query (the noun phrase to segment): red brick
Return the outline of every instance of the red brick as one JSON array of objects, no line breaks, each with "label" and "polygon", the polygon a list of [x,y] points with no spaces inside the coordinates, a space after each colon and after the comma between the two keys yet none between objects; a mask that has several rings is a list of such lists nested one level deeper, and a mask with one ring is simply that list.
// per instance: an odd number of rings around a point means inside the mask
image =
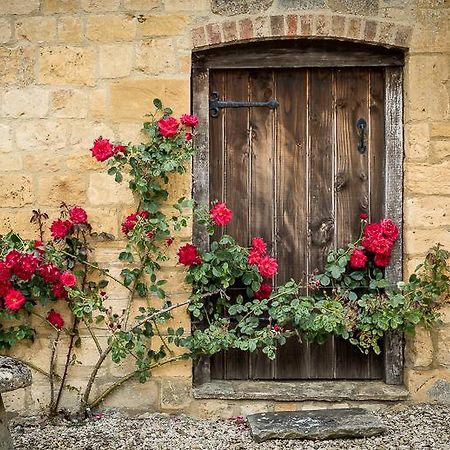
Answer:
[{"label": "red brick", "polygon": [[254,37],[253,32],[253,24],[251,19],[247,18],[240,21],[239,22],[240,34],[240,38],[243,39],[250,39]]},{"label": "red brick", "polygon": [[330,34],[334,36],[341,36],[345,35],[345,18],[344,16],[340,16],[334,15],[333,17],[332,15],[331,28],[331,32]]},{"label": "red brick", "polygon": [[204,27],[200,27],[198,28],[197,28],[192,31],[192,35],[193,47],[199,47],[207,45],[206,36]]},{"label": "red brick", "polygon": [[378,26],[377,22],[368,20],[370,21],[365,22],[363,34],[363,38],[364,40],[369,42],[374,41],[377,33],[377,26]]},{"label": "red brick", "polygon": [[287,35],[292,36],[296,35],[297,33],[297,29],[298,19],[297,15],[288,15],[286,19],[287,25]]},{"label": "red brick", "polygon": [[221,38],[220,29],[218,24],[209,24],[207,25],[206,26],[206,30],[208,39],[208,43],[212,45],[217,44],[221,42]]},{"label": "red brick", "polygon": [[224,40],[226,42],[228,42],[238,40],[237,26],[235,21],[230,21],[223,23],[222,27]]},{"label": "red brick", "polygon": [[272,36],[283,36],[285,35],[284,26],[284,17],[280,15],[278,16],[271,16],[270,18],[271,28],[271,32]]},{"label": "red brick", "polygon": [[300,17],[300,34],[304,36],[311,36],[312,34],[312,22],[313,20],[312,15],[303,15],[301,16]]}]

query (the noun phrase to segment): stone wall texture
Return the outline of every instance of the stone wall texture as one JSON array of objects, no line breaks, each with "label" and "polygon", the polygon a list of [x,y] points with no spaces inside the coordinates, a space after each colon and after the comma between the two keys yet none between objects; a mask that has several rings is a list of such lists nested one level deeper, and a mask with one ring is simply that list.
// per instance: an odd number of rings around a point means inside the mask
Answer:
[{"label": "stone wall texture", "polygon": [[[127,190],[117,185],[89,155],[90,143],[100,135],[125,142],[138,140],[143,116],[156,95],[175,108],[177,114],[189,110],[191,50],[232,42],[275,37],[291,38],[310,37],[344,39],[406,48],[406,65],[404,71],[405,112],[404,257],[406,274],[412,270],[432,244],[438,241],[450,248],[450,43],[450,0],[82,0],[3,0],[0,6],[0,233],[12,228],[32,238],[29,220],[32,209],[40,208],[55,216],[61,201],[84,205],[100,230],[120,236],[119,224],[125,213],[131,210],[133,201]],[[142,385],[130,381],[111,396],[105,405],[138,410],[184,410],[199,414],[225,415],[289,407],[260,402],[242,402],[231,407],[226,401],[193,401],[191,393],[191,362],[181,362],[156,370],[151,381]],[[430,331],[420,329],[414,338],[407,338],[405,382],[414,401],[450,401],[450,308],[446,308],[442,325]],[[6,399],[13,409],[37,410],[47,401],[48,390],[45,378],[35,373],[33,388],[12,393]],[[71,367],[73,385],[83,384],[96,356],[96,350],[87,337],[82,335],[83,346],[78,359],[84,364]],[[44,337],[31,346],[22,346],[16,354],[44,367],[49,363],[50,341]],[[165,269],[171,294],[183,297],[187,295],[182,272],[173,260]],[[121,270],[115,259],[120,242],[98,245],[96,257],[116,274]],[[127,368],[110,364],[100,371],[98,387],[107,385],[127,373]],[[190,175],[176,181],[176,191],[190,193]],[[118,289],[110,293],[112,301],[119,306],[125,295]],[[182,312],[176,319],[189,328],[188,316]],[[178,242],[191,239],[189,231],[177,237]]]}]

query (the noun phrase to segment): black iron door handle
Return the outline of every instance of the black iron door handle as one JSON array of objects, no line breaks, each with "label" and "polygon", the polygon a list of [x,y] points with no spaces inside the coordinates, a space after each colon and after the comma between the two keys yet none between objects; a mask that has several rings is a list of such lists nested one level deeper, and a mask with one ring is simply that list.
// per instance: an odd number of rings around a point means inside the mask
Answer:
[{"label": "black iron door handle", "polygon": [[366,153],[367,148],[365,140],[365,134],[367,126],[367,123],[365,119],[361,118],[357,121],[356,125],[358,130],[359,140],[358,147],[358,151],[362,154]]}]

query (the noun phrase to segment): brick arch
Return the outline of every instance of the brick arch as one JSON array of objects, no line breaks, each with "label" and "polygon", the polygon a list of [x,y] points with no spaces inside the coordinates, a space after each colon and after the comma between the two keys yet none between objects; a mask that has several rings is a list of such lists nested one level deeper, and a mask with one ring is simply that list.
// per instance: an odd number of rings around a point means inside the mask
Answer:
[{"label": "brick arch", "polygon": [[404,24],[390,21],[380,20],[373,18],[364,18],[357,16],[334,14],[306,14],[292,14],[265,16],[252,18],[248,17],[232,20],[207,23],[192,30],[192,44],[194,50],[235,43],[278,38],[315,38],[344,40],[408,49],[413,28]]}]

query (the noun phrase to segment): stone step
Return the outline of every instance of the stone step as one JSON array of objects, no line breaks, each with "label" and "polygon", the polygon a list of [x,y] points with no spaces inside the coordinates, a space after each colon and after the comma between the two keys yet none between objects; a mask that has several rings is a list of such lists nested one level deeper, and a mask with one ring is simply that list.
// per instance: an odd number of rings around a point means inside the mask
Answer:
[{"label": "stone step", "polygon": [[311,439],[320,440],[340,438],[355,438],[376,436],[386,431],[386,427],[382,423],[375,415],[361,408],[344,408],[340,409],[329,409],[264,413],[252,414],[247,417],[253,438],[257,443],[272,439]]}]

